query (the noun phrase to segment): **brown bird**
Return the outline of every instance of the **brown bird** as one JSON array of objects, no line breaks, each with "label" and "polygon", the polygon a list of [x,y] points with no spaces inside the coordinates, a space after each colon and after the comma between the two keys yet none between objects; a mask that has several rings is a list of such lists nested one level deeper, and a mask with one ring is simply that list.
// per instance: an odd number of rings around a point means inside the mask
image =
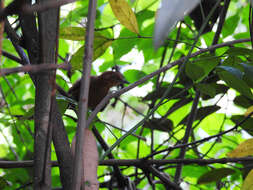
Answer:
[{"label": "brown bird", "polygon": [[[88,107],[93,110],[107,94],[110,88],[114,86],[117,86],[121,84],[128,83],[124,78],[122,74],[118,72],[108,71],[105,72],[98,76],[91,76],[90,81],[89,97],[88,102]],[[68,94],[72,95],[70,96],[77,101],[79,100],[80,92],[81,81],[80,79],[69,89]]]}]

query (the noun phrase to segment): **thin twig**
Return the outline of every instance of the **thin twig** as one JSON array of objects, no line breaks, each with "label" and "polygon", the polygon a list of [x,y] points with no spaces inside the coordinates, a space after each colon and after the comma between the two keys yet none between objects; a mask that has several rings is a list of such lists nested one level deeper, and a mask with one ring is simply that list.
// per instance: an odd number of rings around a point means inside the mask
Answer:
[{"label": "thin twig", "polygon": [[18,57],[17,57],[14,55],[3,50],[2,51],[2,55],[14,61],[16,61],[16,62],[21,64],[22,62],[22,60]]},{"label": "thin twig", "polygon": [[253,158],[251,157],[241,157],[239,158],[230,158],[210,159],[173,159],[153,160],[147,160],[143,161],[142,159],[132,159],[126,160],[120,159],[110,160],[112,159],[100,161],[100,165],[103,166],[111,166],[115,165],[120,166],[130,166],[143,167],[144,162],[147,165],[152,165],[154,164],[158,166],[169,164],[180,164],[189,165],[191,164],[206,165],[218,163],[222,164],[231,163],[251,162],[253,161]]},{"label": "thin twig", "polygon": [[[195,119],[197,112],[197,108],[200,97],[200,92],[197,91],[193,103],[191,111],[187,121],[187,126],[185,132],[185,134],[183,138],[183,144],[186,144],[188,141],[192,131],[192,125],[195,120]],[[175,180],[174,178],[175,183],[179,184],[179,180],[181,175],[183,165],[181,164],[180,163],[177,167],[175,175]],[[186,147],[181,148],[179,158],[179,159],[183,159],[185,157],[186,151]]]},{"label": "thin twig", "polygon": [[[113,128],[123,132],[127,132],[125,129],[121,128],[120,128],[105,121],[101,120],[98,120],[101,122],[112,127]],[[146,138],[135,134],[130,134],[133,136],[141,140],[146,141]]]},{"label": "thin twig", "polygon": [[47,64],[31,65],[27,65],[19,67],[9,68],[0,69],[0,77],[16,73],[23,72],[30,72],[34,74],[35,73],[46,71],[54,70],[58,69],[62,69],[66,70],[70,69],[71,65],[66,63],[64,63],[59,65],[53,64]]},{"label": "thin twig", "polygon": [[[111,159],[100,161],[99,165],[102,166],[130,166],[143,167],[143,164],[151,165],[156,164],[154,165],[160,166],[168,164],[176,164],[181,163],[185,165],[195,164],[202,165],[206,165],[218,163],[221,164],[234,163],[249,162],[253,162],[253,157],[241,157],[237,158],[230,158],[210,159],[173,159],[153,160],[147,160],[143,161],[142,159]],[[0,161],[0,168],[5,168],[3,169],[12,168],[26,168],[33,167],[34,165],[34,161],[32,160],[27,160],[25,161]],[[58,165],[57,161],[51,161],[52,167],[57,167]]]},{"label": "thin twig", "polygon": [[229,5],[231,0],[225,0],[224,5],[222,11],[220,15],[220,17],[217,29],[215,33],[215,35],[213,39],[212,45],[213,45],[217,44],[220,37],[221,32],[225,21],[225,19]]}]

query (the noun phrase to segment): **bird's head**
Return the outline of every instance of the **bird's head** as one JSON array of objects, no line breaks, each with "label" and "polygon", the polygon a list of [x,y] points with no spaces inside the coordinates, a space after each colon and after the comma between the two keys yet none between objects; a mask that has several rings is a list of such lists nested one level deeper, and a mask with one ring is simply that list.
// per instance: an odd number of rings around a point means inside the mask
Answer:
[{"label": "bird's head", "polygon": [[103,81],[110,85],[110,87],[117,86],[121,84],[125,84],[124,83],[128,84],[129,82],[125,80],[124,76],[121,73],[112,71],[107,71],[103,73],[98,77],[99,79],[99,80]]}]

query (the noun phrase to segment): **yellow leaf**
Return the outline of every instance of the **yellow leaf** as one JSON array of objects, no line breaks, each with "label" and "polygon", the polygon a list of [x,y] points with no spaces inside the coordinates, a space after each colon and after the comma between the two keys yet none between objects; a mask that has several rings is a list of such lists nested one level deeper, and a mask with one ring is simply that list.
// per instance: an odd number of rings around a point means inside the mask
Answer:
[{"label": "yellow leaf", "polygon": [[[251,113],[253,112],[253,106],[250,106],[245,113],[245,117],[246,117]],[[251,117],[253,117],[252,114]]]},{"label": "yellow leaf", "polygon": [[109,0],[110,5],[115,16],[120,22],[123,25],[131,31],[135,33],[139,34],[139,32],[137,20],[135,15],[131,8],[125,0]]},{"label": "yellow leaf", "polygon": [[233,157],[235,158],[240,157],[244,157],[253,155],[253,139],[249,139],[245,141],[238,145],[234,150],[227,154],[228,157]]},{"label": "yellow leaf", "polygon": [[253,170],[251,170],[245,179],[242,185],[241,190],[253,190]]}]

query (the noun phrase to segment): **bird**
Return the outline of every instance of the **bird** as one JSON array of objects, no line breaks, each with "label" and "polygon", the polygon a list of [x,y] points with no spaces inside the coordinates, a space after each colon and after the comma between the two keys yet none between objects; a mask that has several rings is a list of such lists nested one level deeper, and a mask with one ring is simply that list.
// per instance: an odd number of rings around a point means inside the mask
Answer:
[{"label": "bird", "polygon": [[[124,84],[128,84],[129,82],[125,80],[124,76],[119,72],[110,71],[106,71],[101,74],[102,75],[96,76],[91,76],[90,81],[89,93],[88,102],[88,107],[92,110],[96,109],[95,108],[108,93],[110,88],[116,86]],[[81,79],[78,79],[69,90],[68,93],[74,100],[79,101],[81,83]]]}]

